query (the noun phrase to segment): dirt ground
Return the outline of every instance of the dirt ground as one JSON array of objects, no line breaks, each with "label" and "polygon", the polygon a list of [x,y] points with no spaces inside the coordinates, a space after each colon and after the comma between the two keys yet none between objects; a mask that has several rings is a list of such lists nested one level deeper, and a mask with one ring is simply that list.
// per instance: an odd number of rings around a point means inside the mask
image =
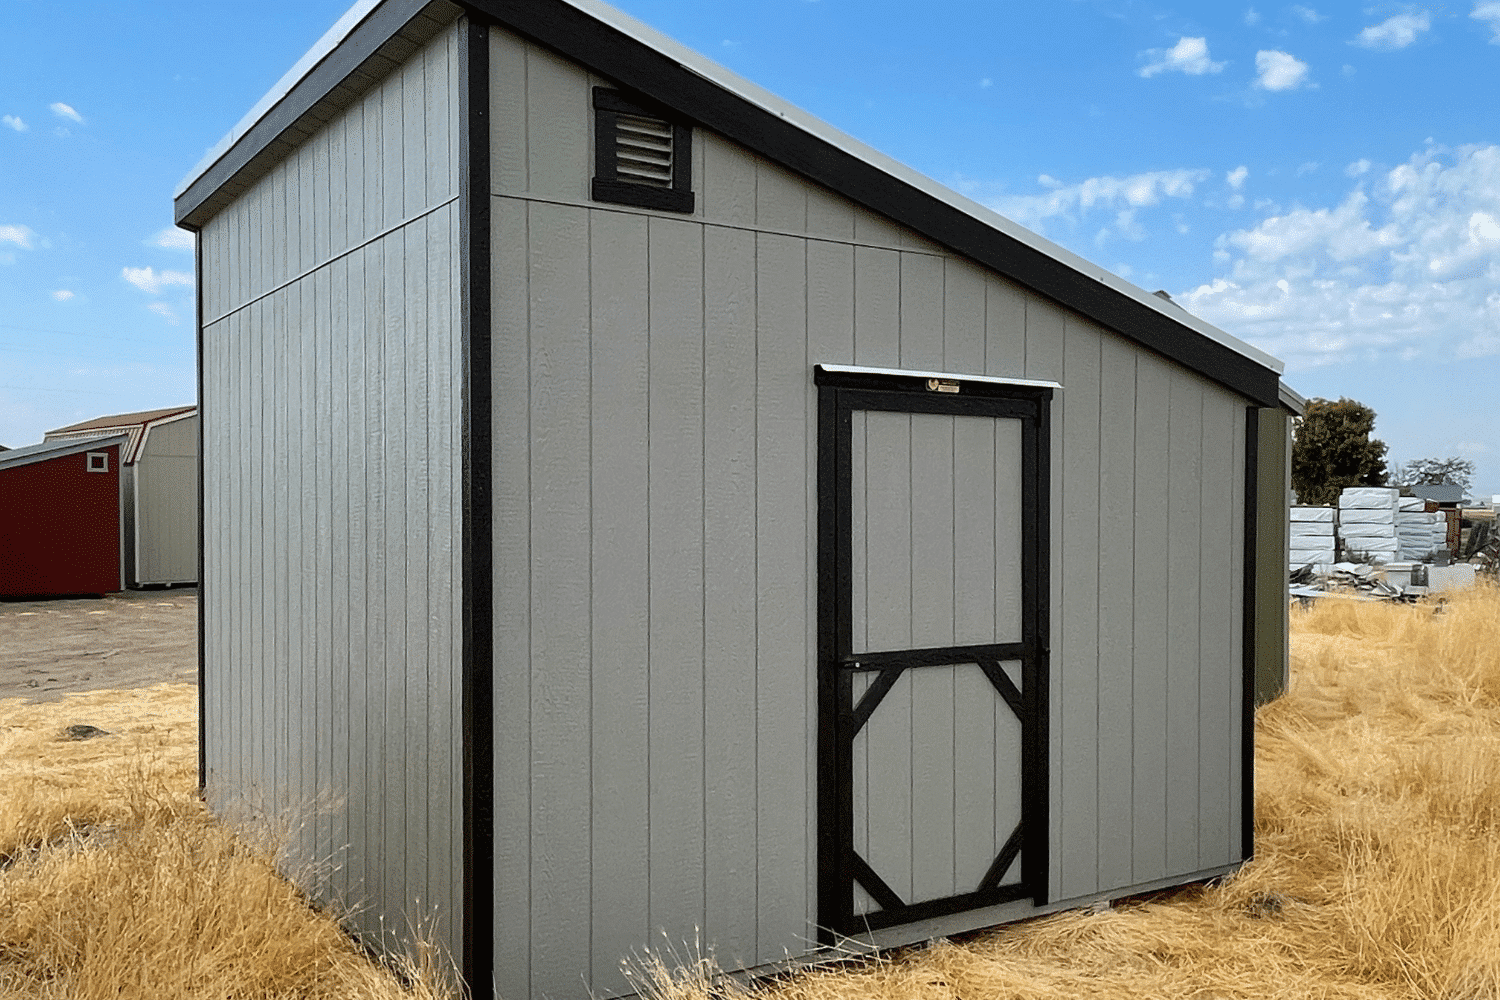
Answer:
[{"label": "dirt ground", "polygon": [[19,697],[32,701],[53,701],[68,693],[108,689],[134,689],[166,682],[196,683],[197,588],[184,587],[158,590],[129,591],[98,598],[0,601],[0,700]]}]

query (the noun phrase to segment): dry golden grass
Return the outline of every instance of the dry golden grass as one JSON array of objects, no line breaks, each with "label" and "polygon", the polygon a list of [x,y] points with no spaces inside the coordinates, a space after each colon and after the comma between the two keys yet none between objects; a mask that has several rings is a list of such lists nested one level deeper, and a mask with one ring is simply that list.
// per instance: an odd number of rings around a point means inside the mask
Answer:
[{"label": "dry golden grass", "polygon": [[[1328,599],[1293,616],[1293,683],[1288,695],[1259,711],[1257,727],[1257,858],[1225,883],[1097,913],[1071,912],[899,955],[748,986],[721,977],[711,959],[641,965],[636,979],[645,995],[663,1000],[1004,1000],[1012,998],[1300,998],[1500,1000],[1500,590],[1482,588],[1451,598],[1444,609]],[[104,998],[438,997],[446,990],[431,960],[408,983],[360,955],[328,916],[313,912],[264,857],[209,820],[194,796],[195,691],[184,685],[135,692],[102,692],[39,706],[0,701],[0,858],[0,968],[0,997]],[[81,743],[57,742],[56,733],[72,722],[98,725],[117,735]]]},{"label": "dry golden grass", "polygon": [[1012,998],[1323,998],[1473,1000],[1500,998],[1500,592],[1489,586],[1451,599],[1444,608],[1327,599],[1293,617],[1292,690],[1257,715],[1257,859],[1220,885],[1092,914],[1075,911],[851,967],[816,970],[751,989],[716,978],[712,963],[644,966],[637,973],[646,995],[667,1000],[756,997],[763,1000],[1004,1000]]},{"label": "dry golden grass", "polygon": [[[255,1000],[259,998],[439,998],[453,995],[434,956],[427,952],[398,972],[371,961],[345,936],[331,916],[315,912],[291,885],[279,877],[269,856],[211,820],[196,796],[196,689],[189,685],[161,685],[154,688],[73,695],[52,703],[0,702],[0,997],[80,999],[128,997]],[[79,742],[58,739],[63,728],[76,724],[96,725],[112,735]]]}]

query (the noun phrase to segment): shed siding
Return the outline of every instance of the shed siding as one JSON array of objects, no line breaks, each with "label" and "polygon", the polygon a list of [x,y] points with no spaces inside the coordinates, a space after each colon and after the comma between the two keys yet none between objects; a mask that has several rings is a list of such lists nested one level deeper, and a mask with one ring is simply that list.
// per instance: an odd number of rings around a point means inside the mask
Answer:
[{"label": "shed siding", "polygon": [[195,582],[197,575],[197,416],[193,416],[151,428],[134,473],[134,584],[153,584]]},{"label": "shed siding", "polygon": [[[1056,380],[1065,386],[1052,403],[1052,900],[1085,899],[1238,861],[1239,731],[1240,694],[1244,409],[1243,400],[1024,289],[702,130],[694,131],[695,214],[641,212],[589,202],[591,86],[609,83],[497,29],[492,36],[495,347],[496,962],[499,992],[510,997],[621,992],[615,962],[633,948],[703,936],[729,965],[765,963],[805,949],[815,911],[816,414],[813,363],[896,366]],[[940,893],[983,852],[968,840],[1006,836],[923,806],[920,795],[954,796],[965,781],[994,782],[997,812],[1014,807],[1013,776],[963,771],[951,742],[917,764],[942,766],[911,801],[857,787],[856,838],[871,851],[905,857],[905,878],[919,894]],[[961,669],[891,697],[889,714],[955,715],[976,709],[974,677]],[[862,738],[856,768],[885,783],[884,725]],[[1013,742],[1008,723],[983,701],[985,741]],[[935,835],[965,841],[939,858],[921,853]]]},{"label": "shed siding", "polygon": [[374,938],[380,913],[388,933],[441,912],[440,938],[456,950],[461,899],[461,761],[458,691],[461,505],[457,161],[457,34],[449,28],[317,132],[208,223],[202,234],[204,268],[205,726],[210,801],[222,812],[248,808],[290,824],[295,838],[286,863],[307,889],[328,900],[368,907],[355,923]]}]

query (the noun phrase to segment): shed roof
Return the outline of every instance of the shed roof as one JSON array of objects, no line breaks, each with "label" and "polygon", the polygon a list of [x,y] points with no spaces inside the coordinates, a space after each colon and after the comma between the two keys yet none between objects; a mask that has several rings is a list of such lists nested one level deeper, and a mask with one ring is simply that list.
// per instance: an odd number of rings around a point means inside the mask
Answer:
[{"label": "shed roof", "polygon": [[103,416],[45,432],[44,441],[91,438],[114,434],[125,434],[128,438],[128,443],[122,453],[127,464],[139,461],[149,427],[192,415],[197,409],[194,404],[153,410]]},{"label": "shed roof", "polygon": [[[1280,361],[1183,310],[1178,304],[1143,290],[841,132],[773,94],[598,0],[470,0],[469,5],[498,23],[644,95],[778,163],[991,268],[1265,406],[1280,406]],[[344,106],[460,12],[446,0],[359,0],[199,163],[174,193],[177,224],[196,230]]]},{"label": "shed roof", "polygon": [[1464,500],[1465,490],[1462,485],[1454,484],[1418,484],[1409,487],[1412,495],[1438,503],[1460,503]]},{"label": "shed roof", "polygon": [[129,436],[122,434],[111,436],[53,440],[49,440],[38,444],[6,450],[0,456],[0,470],[4,470],[115,445],[125,446]]}]

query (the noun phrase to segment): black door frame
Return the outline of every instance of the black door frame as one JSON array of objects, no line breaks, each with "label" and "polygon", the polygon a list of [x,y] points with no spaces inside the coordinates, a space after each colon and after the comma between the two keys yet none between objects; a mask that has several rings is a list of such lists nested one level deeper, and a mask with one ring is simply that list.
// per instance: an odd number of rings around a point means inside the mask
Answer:
[{"label": "black door frame", "polygon": [[[832,944],[836,938],[1026,898],[1039,905],[1046,902],[1049,816],[1048,739],[1050,500],[1050,385],[817,366],[813,372],[818,391],[818,918],[820,943]],[[852,648],[852,413],[857,410],[1016,418],[1022,423],[1022,640],[1017,643],[857,653]],[[903,672],[913,667],[977,663],[1022,723],[1022,817],[976,890],[941,899],[910,903],[903,901],[856,851],[853,840],[853,744],[855,736]],[[856,915],[852,907],[856,883],[882,907],[877,911]],[[855,672],[879,674],[856,705],[852,695]],[[1001,661],[1021,661],[1022,685],[1018,691],[1000,665]],[[1020,882],[999,884],[1019,853],[1023,862]]]}]

